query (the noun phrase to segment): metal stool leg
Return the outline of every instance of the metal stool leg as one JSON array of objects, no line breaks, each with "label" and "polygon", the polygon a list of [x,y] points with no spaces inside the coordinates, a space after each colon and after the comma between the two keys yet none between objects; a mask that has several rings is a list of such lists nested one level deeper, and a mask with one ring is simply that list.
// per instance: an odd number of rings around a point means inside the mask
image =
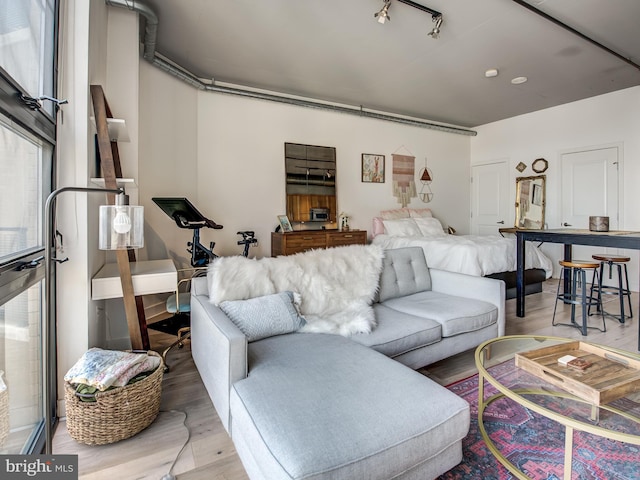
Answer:
[{"label": "metal stool leg", "polygon": [[618,287],[619,285],[618,297],[620,309],[620,320],[619,318],[620,323],[625,324],[624,297],[624,287],[622,279],[622,267],[620,264],[616,264],[618,276]]},{"label": "metal stool leg", "polygon": [[[563,281],[565,269],[565,267],[562,267],[560,275],[560,279],[557,286],[556,297],[552,319],[552,326],[556,325],[555,321],[555,317],[557,308],[558,301],[560,296],[560,286]],[[564,296],[564,291],[563,293],[563,298]]]},{"label": "metal stool leg", "polygon": [[629,315],[627,315],[627,318],[633,318],[632,307],[631,296],[631,292],[629,288],[628,272],[627,267],[627,263],[623,264],[624,269],[625,285],[625,289],[624,293],[627,297],[629,309]]},{"label": "metal stool leg", "polygon": [[587,302],[586,279],[586,273],[584,269],[578,269],[581,283],[581,294],[582,316],[582,326],[581,331],[583,336],[587,336],[587,316],[588,306]]},{"label": "metal stool leg", "polygon": [[575,320],[576,301],[577,295],[577,285],[578,273],[575,268],[571,270],[571,292],[570,296],[571,306],[571,323],[578,326]]}]

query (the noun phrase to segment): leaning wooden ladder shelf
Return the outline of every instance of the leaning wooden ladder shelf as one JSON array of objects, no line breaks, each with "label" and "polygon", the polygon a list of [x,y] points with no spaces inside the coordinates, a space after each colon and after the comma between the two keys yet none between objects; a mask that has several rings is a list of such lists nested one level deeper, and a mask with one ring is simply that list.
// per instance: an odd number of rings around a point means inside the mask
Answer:
[{"label": "leaning wooden ladder shelf", "polygon": [[[135,250],[116,250],[116,257],[122,286],[124,306],[131,343],[134,350],[148,350],[150,347],[142,297],[135,295],[132,280],[130,262],[136,262]],[[113,118],[101,85],[91,85],[90,89],[92,98],[96,127],[98,149],[103,178],[107,189],[118,189],[117,179],[122,177],[122,172],[117,142],[111,141],[108,130],[107,118]],[[115,204],[115,194],[107,194],[107,202],[111,205]]]}]

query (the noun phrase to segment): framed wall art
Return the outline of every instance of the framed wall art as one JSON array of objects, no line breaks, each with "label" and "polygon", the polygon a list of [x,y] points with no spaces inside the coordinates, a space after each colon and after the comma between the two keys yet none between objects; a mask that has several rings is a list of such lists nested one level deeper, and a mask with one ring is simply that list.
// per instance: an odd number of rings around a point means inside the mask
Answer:
[{"label": "framed wall art", "polygon": [[385,183],[385,156],[376,154],[362,154],[361,181],[367,183]]}]

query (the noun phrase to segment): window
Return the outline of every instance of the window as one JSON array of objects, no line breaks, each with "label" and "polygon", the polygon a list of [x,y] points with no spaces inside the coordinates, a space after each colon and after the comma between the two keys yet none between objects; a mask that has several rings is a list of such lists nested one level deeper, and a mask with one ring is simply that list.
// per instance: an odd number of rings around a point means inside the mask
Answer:
[{"label": "window", "polygon": [[[0,122],[0,372],[0,454],[39,453],[44,445],[43,431],[45,407],[54,412],[54,405],[44,405],[42,342],[42,327],[46,317],[43,299],[44,253],[43,211],[45,200],[52,188],[53,168],[53,154],[55,146],[55,105],[43,100],[39,109],[40,96],[54,97],[55,33],[57,9],[57,0],[0,0]],[[24,98],[33,100],[30,107],[25,103]],[[50,392],[50,397],[55,401],[55,392]],[[6,402],[8,409],[2,409],[2,402]]]}]

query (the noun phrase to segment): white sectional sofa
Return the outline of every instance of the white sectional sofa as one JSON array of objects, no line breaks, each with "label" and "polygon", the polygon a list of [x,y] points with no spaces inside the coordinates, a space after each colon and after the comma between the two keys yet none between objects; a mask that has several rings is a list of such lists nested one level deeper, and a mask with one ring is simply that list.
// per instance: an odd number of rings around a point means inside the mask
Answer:
[{"label": "white sectional sofa", "polygon": [[[375,325],[370,332],[346,336],[323,333],[284,333],[249,342],[241,329],[221,308],[210,301],[210,294],[217,296],[215,280],[196,277],[192,286],[191,324],[193,357],[214,406],[233,441],[249,477],[253,479],[425,479],[437,477],[462,461],[461,442],[469,429],[469,405],[446,389],[413,370],[474,347],[486,340],[504,334],[504,283],[497,280],[428,269],[421,248],[411,247],[386,251],[378,269],[379,281],[372,299]],[[336,263],[347,257],[357,262],[359,250],[380,248],[373,246],[351,246],[323,251],[323,255],[336,255]],[[254,261],[257,267],[289,265],[294,269],[300,268],[290,256]],[[308,272],[291,272],[291,281],[302,287],[304,274],[319,274],[311,266]],[[237,274],[239,260],[228,265],[232,272],[217,271],[216,275]],[[319,253],[307,252],[303,263]],[[280,269],[276,283],[283,281]]]}]

